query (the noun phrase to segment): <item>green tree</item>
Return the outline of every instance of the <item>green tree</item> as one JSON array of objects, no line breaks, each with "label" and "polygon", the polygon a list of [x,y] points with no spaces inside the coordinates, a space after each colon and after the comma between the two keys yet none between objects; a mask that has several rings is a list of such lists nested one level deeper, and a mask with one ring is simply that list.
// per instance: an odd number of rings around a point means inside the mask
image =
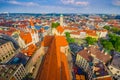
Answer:
[{"label": "green tree", "polygon": [[65,34],[67,38],[70,38],[70,34],[71,33],[67,32]]},{"label": "green tree", "polygon": [[120,37],[118,35],[114,45],[116,51],[120,52]]},{"label": "green tree", "polygon": [[116,33],[120,30],[118,28],[114,27],[112,27],[111,30],[113,33]]},{"label": "green tree", "polygon": [[115,43],[117,38],[116,34],[108,34],[109,38],[109,41],[112,42],[113,46]]},{"label": "green tree", "polygon": [[59,25],[60,27],[60,23],[56,22],[57,23],[52,23],[51,27],[54,28],[58,27]]},{"label": "green tree", "polygon": [[110,26],[105,26],[102,28],[109,30],[110,30]]},{"label": "green tree", "polygon": [[109,41],[104,39],[101,39],[100,41],[104,48],[108,50],[113,50],[114,48],[112,42]]},{"label": "green tree", "polygon": [[75,39],[73,38],[67,38],[68,43],[74,43],[75,41]]},{"label": "green tree", "polygon": [[86,40],[86,42],[90,45],[92,45],[98,41],[96,39],[91,37],[87,37]]}]

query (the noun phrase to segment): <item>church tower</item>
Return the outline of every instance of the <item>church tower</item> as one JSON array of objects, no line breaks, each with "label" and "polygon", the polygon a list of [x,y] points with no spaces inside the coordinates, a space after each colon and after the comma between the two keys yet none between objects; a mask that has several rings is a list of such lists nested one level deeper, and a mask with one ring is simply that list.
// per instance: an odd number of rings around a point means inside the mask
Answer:
[{"label": "church tower", "polygon": [[60,18],[60,26],[63,26],[63,15],[61,13]]},{"label": "church tower", "polygon": [[30,25],[32,29],[35,29],[34,24],[32,18],[30,20]]}]

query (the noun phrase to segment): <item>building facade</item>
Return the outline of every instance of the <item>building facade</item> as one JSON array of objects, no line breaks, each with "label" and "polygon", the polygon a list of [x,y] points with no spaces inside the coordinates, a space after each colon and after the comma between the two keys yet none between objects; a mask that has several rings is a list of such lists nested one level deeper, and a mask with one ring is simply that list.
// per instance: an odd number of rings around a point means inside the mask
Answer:
[{"label": "building facade", "polygon": [[82,51],[77,54],[76,61],[76,65],[83,69],[86,73],[87,71],[88,76],[88,80],[92,80],[93,73],[92,70],[92,66],[91,68],[90,63],[92,59],[88,53],[87,54],[87,50],[84,50]]},{"label": "building facade", "polygon": [[108,67],[113,76],[114,79],[119,80],[120,80],[120,61],[119,63],[120,59],[120,55],[118,54],[116,54],[113,58],[112,62],[111,63]]},{"label": "building facade", "polygon": [[26,73],[24,66],[22,64],[19,64],[15,65],[0,65],[0,80],[21,80],[25,77]]},{"label": "building facade", "polygon": [[15,54],[15,49],[12,43],[13,42],[7,41],[0,39],[0,62],[3,63],[9,61]]}]

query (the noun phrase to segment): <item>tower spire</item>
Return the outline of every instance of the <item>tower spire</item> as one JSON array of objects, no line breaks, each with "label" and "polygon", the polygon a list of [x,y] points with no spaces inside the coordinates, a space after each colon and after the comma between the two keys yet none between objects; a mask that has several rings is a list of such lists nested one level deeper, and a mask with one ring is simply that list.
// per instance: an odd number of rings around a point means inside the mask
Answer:
[{"label": "tower spire", "polygon": [[60,26],[63,26],[63,15],[61,13],[60,18]]},{"label": "tower spire", "polygon": [[34,24],[32,18],[30,18],[30,25],[32,29],[35,29]]}]

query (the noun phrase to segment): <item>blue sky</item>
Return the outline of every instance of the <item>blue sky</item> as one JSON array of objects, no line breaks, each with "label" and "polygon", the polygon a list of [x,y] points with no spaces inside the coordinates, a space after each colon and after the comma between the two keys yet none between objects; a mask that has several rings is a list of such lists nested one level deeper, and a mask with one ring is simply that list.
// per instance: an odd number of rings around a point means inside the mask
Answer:
[{"label": "blue sky", "polygon": [[17,13],[100,13],[115,14],[120,14],[120,0],[0,0],[0,12],[4,12]]}]

